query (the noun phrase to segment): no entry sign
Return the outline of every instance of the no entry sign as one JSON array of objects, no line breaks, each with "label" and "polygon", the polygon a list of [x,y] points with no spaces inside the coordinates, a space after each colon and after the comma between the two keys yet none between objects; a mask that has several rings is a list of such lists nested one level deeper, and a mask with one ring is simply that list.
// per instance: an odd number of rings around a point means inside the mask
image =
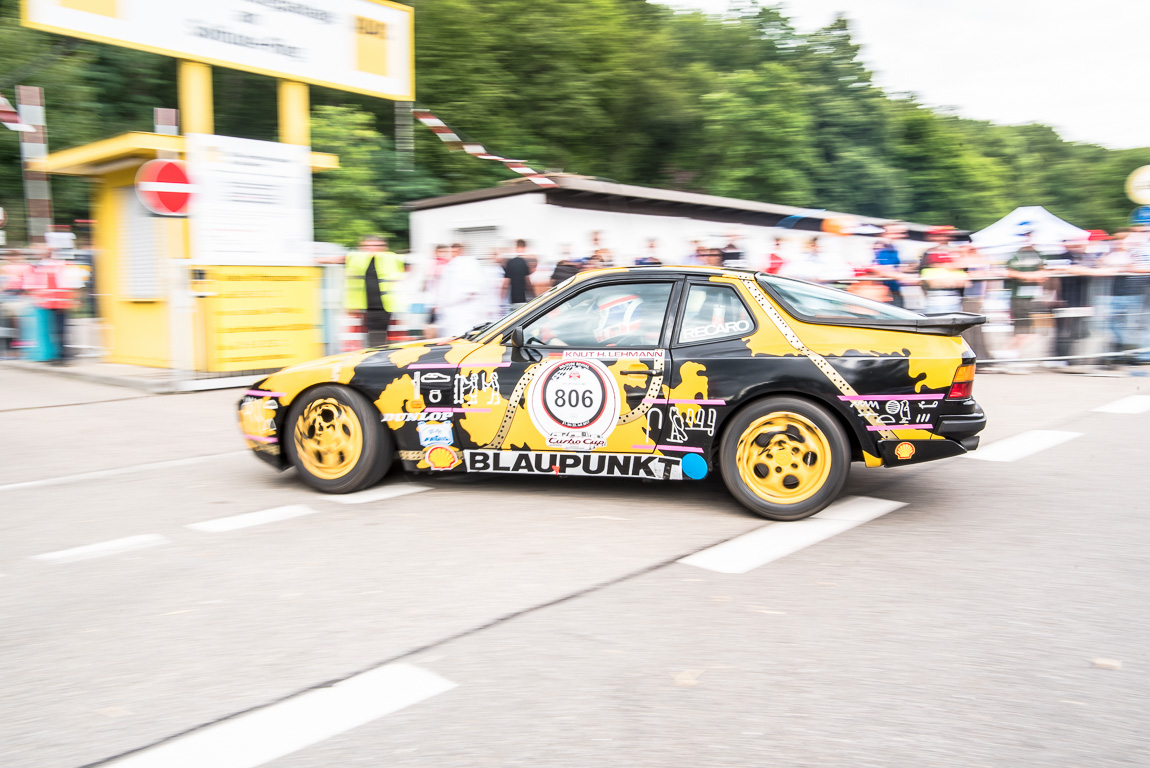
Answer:
[{"label": "no entry sign", "polygon": [[186,216],[190,197],[193,191],[184,162],[177,160],[152,160],[141,166],[136,176],[136,185],[137,195],[142,204],[153,213],[164,216]]}]

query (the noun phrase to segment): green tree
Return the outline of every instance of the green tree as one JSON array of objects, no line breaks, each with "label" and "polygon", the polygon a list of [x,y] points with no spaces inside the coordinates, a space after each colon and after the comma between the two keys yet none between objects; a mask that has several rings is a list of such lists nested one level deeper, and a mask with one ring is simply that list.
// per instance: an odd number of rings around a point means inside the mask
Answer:
[{"label": "green tree", "polygon": [[813,173],[816,157],[811,115],[801,80],[782,65],[767,63],[752,71],[741,71],[718,76],[721,89],[702,97],[707,113],[704,121],[703,146],[700,156],[702,187],[710,193],[807,207],[815,205]]},{"label": "green tree", "polygon": [[[634,183],[719,193],[766,201],[974,228],[986,225],[1015,205],[1038,204],[1083,227],[1114,229],[1123,225],[1131,207],[1121,189],[1129,171],[1148,160],[1144,151],[1114,152],[1092,145],[1066,142],[1048,125],[1003,126],[959,118],[876,88],[845,16],[810,34],[797,33],[781,6],[738,0],[724,16],[676,12],[662,4],[633,0],[410,0],[416,11],[416,71],[418,99],[460,132],[498,154],[527,161],[531,165]],[[344,169],[315,176],[317,231],[325,237],[351,243],[363,232],[381,228],[403,236],[408,224],[402,203],[421,196],[485,187],[517,177],[499,163],[476,160],[417,126],[415,171],[395,169],[392,102],[329,89],[311,88],[317,147],[339,153]],[[168,58],[84,41],[56,59],[45,55],[64,39],[18,27],[15,0],[0,0],[0,75],[18,73],[23,83],[46,87],[50,146],[57,149],[128,130],[150,130],[152,107],[176,105],[175,62]],[[216,68],[216,130],[222,134],[269,140],[276,138],[276,86],[272,78]],[[0,132],[0,199],[18,219],[9,232],[18,241],[23,226],[16,135]],[[57,179],[53,181],[59,221],[86,215],[86,183]]]},{"label": "green tree", "polygon": [[313,180],[314,224],[316,241],[333,242],[352,247],[368,234],[385,233],[385,224],[394,214],[394,206],[388,204],[388,194],[379,184],[378,171],[383,163],[383,136],[373,128],[371,115],[346,107],[321,106],[313,111],[311,125],[313,149],[336,154],[340,157],[340,168],[316,174]]},{"label": "green tree", "polygon": [[[9,1],[0,7],[0,90],[15,104],[14,85],[40,86],[45,92],[47,136],[50,149],[62,149],[102,137],[97,90],[89,84],[86,74],[94,59],[90,51],[54,45],[58,37],[20,27],[16,3]],[[19,146],[19,134],[3,128],[0,132],[0,204],[7,212],[10,220],[7,226],[8,240],[14,244],[26,241],[26,229],[22,169]],[[69,223],[78,218],[87,218],[89,186],[84,180],[56,177],[51,180],[56,223]]]}]

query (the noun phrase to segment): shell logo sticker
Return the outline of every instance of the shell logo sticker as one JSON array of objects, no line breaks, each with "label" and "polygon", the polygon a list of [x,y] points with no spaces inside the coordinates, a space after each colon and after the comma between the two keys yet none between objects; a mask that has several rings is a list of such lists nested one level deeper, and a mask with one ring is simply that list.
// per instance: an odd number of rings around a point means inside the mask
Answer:
[{"label": "shell logo sticker", "polygon": [[906,460],[912,458],[915,452],[915,448],[913,444],[909,442],[900,442],[895,448],[894,452],[896,457],[901,460]]},{"label": "shell logo sticker", "polygon": [[450,470],[457,466],[460,462],[458,455],[452,448],[444,446],[435,446],[427,449],[423,457],[432,470]]},{"label": "shell logo sticker", "polygon": [[606,446],[606,439],[615,427],[620,414],[619,390],[611,373],[604,364],[596,360],[569,360],[559,359],[546,363],[533,379],[527,400],[530,419],[549,447],[573,450],[591,450]]}]

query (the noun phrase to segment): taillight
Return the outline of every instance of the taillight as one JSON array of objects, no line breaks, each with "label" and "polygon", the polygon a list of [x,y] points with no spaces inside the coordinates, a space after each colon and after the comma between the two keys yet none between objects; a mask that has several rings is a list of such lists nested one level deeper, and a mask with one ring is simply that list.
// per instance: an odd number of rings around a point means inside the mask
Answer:
[{"label": "taillight", "polygon": [[947,396],[948,399],[965,399],[971,397],[975,370],[975,364],[967,364],[959,367],[956,371],[951,387]]}]

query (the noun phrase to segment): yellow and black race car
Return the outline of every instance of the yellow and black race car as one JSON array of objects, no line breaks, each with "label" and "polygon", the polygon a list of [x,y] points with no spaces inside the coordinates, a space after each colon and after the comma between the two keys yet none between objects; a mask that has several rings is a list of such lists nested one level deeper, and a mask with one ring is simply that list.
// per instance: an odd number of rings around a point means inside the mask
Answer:
[{"label": "yellow and black race car", "polygon": [[499,321],[456,338],[405,343],[344,354],[286,368],[257,383],[239,402],[243,435],[259,457],[281,470],[294,465],[307,485],[333,494],[357,491],[379,482],[397,458],[411,472],[467,472],[699,480],[718,470],[733,496],[755,513],[772,520],[798,520],[816,513],[838,496],[853,460],[871,467],[904,465],[958,455],[976,448],[986,417],[971,395],[975,356],[959,334],[985,318],[965,313],[925,316],[805,282],[737,269],[642,267],[581,273]]}]

